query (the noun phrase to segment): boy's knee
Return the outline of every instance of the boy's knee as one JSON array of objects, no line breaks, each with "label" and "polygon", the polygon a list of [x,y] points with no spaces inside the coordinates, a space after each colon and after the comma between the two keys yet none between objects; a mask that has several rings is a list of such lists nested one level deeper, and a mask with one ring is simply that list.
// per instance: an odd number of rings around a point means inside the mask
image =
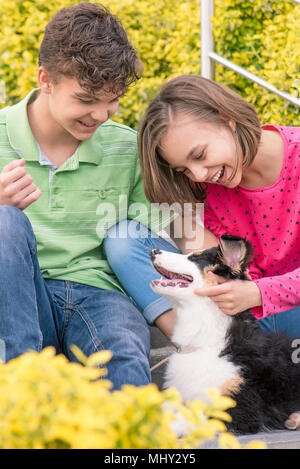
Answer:
[{"label": "boy's knee", "polygon": [[12,206],[0,206],[0,237],[3,242],[4,238],[7,242],[11,241],[20,240],[25,233],[28,232],[33,233],[31,225],[28,217],[24,214],[22,210]]}]

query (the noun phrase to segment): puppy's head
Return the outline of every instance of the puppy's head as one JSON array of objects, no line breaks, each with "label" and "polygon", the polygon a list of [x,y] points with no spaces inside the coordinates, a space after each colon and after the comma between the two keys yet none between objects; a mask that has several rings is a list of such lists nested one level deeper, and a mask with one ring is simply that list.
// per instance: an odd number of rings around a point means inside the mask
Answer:
[{"label": "puppy's head", "polygon": [[227,279],[247,279],[246,271],[252,257],[252,249],[250,243],[244,239],[236,236],[222,235],[219,246],[186,255],[158,250],[153,250],[151,256],[151,260],[154,267],[163,277],[152,281],[151,286],[154,291],[159,294],[171,298],[185,298],[189,296],[195,288],[201,288],[208,284],[212,284],[212,280],[208,273],[210,271]]}]

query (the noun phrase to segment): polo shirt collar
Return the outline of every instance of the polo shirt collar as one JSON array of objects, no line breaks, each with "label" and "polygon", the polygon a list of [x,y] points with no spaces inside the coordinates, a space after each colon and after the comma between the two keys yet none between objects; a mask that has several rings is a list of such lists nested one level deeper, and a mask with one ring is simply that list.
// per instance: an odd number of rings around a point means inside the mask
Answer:
[{"label": "polo shirt collar", "polygon": [[21,101],[15,105],[8,108],[6,120],[8,137],[11,145],[22,158],[31,161],[39,161],[39,151],[37,143],[33,135],[28,121],[27,110],[27,105],[31,97],[38,92],[38,89],[34,89]]},{"label": "polo shirt collar", "polygon": [[[24,99],[15,105],[8,108],[6,121],[8,137],[11,145],[21,157],[29,161],[39,161],[40,155],[38,145],[32,133],[28,120],[27,109],[27,105],[31,99],[36,99],[39,89],[37,88],[31,91]],[[99,137],[98,131],[96,131],[94,135],[89,139],[81,142],[77,152],[78,162],[86,162],[98,165],[100,164],[102,158],[103,152]]]},{"label": "polo shirt collar", "polygon": [[79,146],[77,153],[79,162],[83,162],[92,163],[98,165],[101,163],[103,152],[101,144],[99,140],[99,136],[97,139],[97,134],[99,131],[98,129],[90,139],[82,141]]}]

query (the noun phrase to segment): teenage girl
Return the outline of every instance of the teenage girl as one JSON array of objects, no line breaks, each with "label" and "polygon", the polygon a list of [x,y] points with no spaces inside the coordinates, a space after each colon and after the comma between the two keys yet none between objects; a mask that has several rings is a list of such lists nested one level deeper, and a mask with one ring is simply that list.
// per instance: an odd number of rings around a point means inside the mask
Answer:
[{"label": "teenage girl", "polygon": [[[227,87],[202,77],[189,75],[178,77],[166,83],[147,109],[140,130],[140,158],[146,195],[151,202],[186,203],[204,202],[204,242],[196,247],[204,249],[218,243],[218,238],[225,233],[241,236],[250,240],[254,250],[254,258],[249,270],[249,281],[224,281],[218,278],[218,285],[195,291],[195,294],[210,296],[226,314],[233,315],[250,308],[264,330],[284,331],[294,338],[300,338],[300,127],[287,127],[276,125],[261,126],[255,110],[248,102]],[[129,293],[144,311],[165,300],[151,296],[149,282],[158,276],[147,261],[150,248],[175,249],[171,244],[160,246],[164,241],[150,236],[141,240],[125,238],[116,239],[108,251],[122,249],[125,261],[144,277],[143,285],[134,286],[134,280],[125,274],[116,256],[109,256],[112,267]],[[151,318],[167,335],[171,334],[175,318],[174,310]],[[176,242],[181,252],[187,252],[185,237]],[[130,253],[139,251],[138,259],[133,260]]]}]

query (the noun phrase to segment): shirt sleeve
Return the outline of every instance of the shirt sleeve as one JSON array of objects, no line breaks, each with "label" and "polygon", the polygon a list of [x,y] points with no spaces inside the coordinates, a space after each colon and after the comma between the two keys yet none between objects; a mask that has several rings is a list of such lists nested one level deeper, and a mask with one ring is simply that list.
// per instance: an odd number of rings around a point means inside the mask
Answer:
[{"label": "shirt sleeve", "polygon": [[160,204],[150,203],[145,196],[144,187],[139,162],[137,157],[137,162],[135,170],[133,185],[129,198],[128,205],[128,218],[136,221],[150,228],[154,233],[158,233],[169,225],[176,218],[177,214],[165,204]]},{"label": "shirt sleeve", "polygon": [[262,298],[262,306],[258,307],[252,308],[252,312],[257,319],[261,319],[270,315],[286,311],[295,307],[300,306],[300,268],[298,268],[293,271],[285,274],[273,277],[267,277],[258,279],[254,279],[254,281],[258,286],[260,290]]}]

